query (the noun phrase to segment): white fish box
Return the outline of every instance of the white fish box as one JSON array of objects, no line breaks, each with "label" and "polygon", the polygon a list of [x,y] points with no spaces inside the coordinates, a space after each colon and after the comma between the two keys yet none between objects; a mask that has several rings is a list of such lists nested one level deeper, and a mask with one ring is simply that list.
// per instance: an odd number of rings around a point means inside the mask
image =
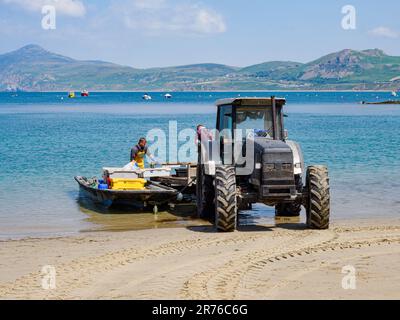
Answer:
[{"label": "white fish box", "polygon": [[126,179],[136,179],[140,178],[140,170],[131,171],[127,171],[121,168],[103,168],[103,178],[110,177],[108,178],[115,179],[121,179],[119,178]]},{"label": "white fish box", "polygon": [[141,171],[141,178],[147,179],[145,178],[164,177],[171,176],[171,168],[165,167],[161,168],[150,168],[142,170]]},{"label": "white fish box", "polygon": [[160,177],[164,177],[171,176],[171,168],[167,167],[160,168],[151,168],[141,169],[130,171],[125,170],[122,168],[103,168],[103,176],[104,178],[108,177],[112,179],[116,179],[120,178],[127,179],[147,178]]}]

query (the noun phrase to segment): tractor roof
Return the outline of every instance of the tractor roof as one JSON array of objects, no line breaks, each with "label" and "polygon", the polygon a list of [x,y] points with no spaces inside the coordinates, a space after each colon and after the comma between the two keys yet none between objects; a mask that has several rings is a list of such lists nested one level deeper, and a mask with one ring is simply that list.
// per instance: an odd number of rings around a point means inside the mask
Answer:
[{"label": "tractor roof", "polygon": [[[273,97],[242,97],[238,98],[230,98],[217,100],[216,103],[217,106],[229,105],[242,106],[272,106],[272,101]],[[282,105],[282,106],[286,104],[286,99],[284,98],[275,98],[275,101],[277,105]]]}]

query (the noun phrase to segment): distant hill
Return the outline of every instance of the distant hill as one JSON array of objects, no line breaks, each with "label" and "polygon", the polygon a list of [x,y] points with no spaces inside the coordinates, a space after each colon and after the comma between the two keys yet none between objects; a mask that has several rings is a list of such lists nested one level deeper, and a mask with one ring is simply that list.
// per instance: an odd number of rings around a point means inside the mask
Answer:
[{"label": "distant hill", "polygon": [[317,60],[302,66],[296,76],[302,81],[309,81],[326,85],[372,86],[378,88],[381,86],[390,86],[391,79],[399,76],[400,70],[400,57],[387,56],[382,50],[375,49],[361,51],[345,50],[325,56]]},{"label": "distant hill", "polygon": [[244,74],[250,75],[269,76],[276,78],[281,77],[283,73],[287,73],[298,68],[303,65],[302,63],[286,61],[270,61],[272,62],[267,62],[259,64],[254,65],[240,69],[239,73]]},{"label": "distant hill", "polygon": [[400,88],[400,57],[386,55],[383,51],[377,49],[358,51],[348,49],[327,55],[309,63],[304,63],[285,61],[277,61],[267,62],[242,68],[210,63],[162,68],[139,69],[101,61],[81,61],[50,52],[36,45],[28,45],[18,50],[0,55],[0,91],[15,89],[29,91],[62,91],[86,89],[93,90],[123,90],[142,91],[161,90],[168,91],[177,90],[314,90],[321,89],[327,90],[352,89],[364,90],[369,89],[382,89],[393,90]]}]

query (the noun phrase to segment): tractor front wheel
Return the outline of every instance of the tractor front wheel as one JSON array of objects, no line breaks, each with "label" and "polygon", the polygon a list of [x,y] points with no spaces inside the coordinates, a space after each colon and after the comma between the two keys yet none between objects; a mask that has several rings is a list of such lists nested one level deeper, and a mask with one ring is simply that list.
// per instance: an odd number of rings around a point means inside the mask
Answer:
[{"label": "tractor front wheel", "polygon": [[330,211],[330,198],[328,168],[324,166],[310,166],[307,170],[307,174],[306,183],[307,189],[306,210],[307,216],[306,218],[308,227],[314,229],[329,229]]},{"label": "tractor front wheel", "polygon": [[227,232],[232,232],[236,230],[237,224],[237,216],[238,212],[237,208],[236,187],[236,177],[235,168],[232,166],[219,166],[216,168],[215,183],[215,224],[218,231]]}]

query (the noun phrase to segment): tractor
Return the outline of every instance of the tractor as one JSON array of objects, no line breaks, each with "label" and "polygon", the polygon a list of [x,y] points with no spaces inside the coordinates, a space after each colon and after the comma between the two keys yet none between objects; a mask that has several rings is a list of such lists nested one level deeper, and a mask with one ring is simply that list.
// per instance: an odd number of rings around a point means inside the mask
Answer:
[{"label": "tractor", "polygon": [[305,206],[307,227],[314,229],[328,229],[330,216],[330,196],[328,170],[326,166],[312,165],[305,168],[302,152],[299,144],[288,139],[288,134],[284,127],[284,114],[283,107],[286,103],[286,99],[273,97],[261,98],[239,98],[217,100],[217,120],[215,133],[211,139],[209,131],[205,134],[198,134],[198,161],[196,177],[196,191],[197,213],[200,218],[213,220],[217,230],[224,232],[234,232],[238,226],[238,214],[240,210],[251,210],[253,204],[260,203],[275,207],[275,216],[286,217],[299,217],[301,210],[301,206]]}]

